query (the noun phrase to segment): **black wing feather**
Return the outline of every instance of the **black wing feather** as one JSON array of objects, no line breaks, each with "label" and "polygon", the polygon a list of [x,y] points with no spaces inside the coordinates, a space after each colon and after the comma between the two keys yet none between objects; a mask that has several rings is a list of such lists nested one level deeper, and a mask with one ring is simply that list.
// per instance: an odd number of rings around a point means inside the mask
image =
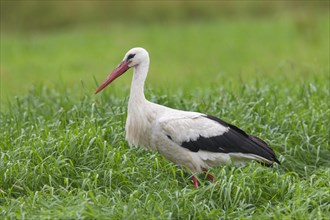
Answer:
[{"label": "black wing feather", "polygon": [[254,154],[262,157],[268,160],[280,163],[277,159],[274,152],[264,141],[257,137],[246,134],[244,131],[216,117],[209,115],[203,116],[211,120],[214,120],[222,125],[230,128],[228,132],[223,133],[222,135],[210,137],[206,137],[200,136],[197,140],[184,142],[180,145],[194,152],[198,152],[200,150],[223,153],[241,153]]}]

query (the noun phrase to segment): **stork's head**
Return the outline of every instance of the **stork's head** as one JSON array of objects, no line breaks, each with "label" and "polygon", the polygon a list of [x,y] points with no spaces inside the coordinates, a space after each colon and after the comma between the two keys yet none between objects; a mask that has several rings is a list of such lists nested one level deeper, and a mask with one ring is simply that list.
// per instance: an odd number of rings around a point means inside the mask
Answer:
[{"label": "stork's head", "polygon": [[137,47],[129,50],[125,55],[122,61],[110,74],[107,78],[99,87],[96,91],[95,94],[96,94],[102,90],[113,81],[128,70],[130,68],[138,65],[147,60],[149,60],[149,55],[147,51],[143,48],[139,47]]},{"label": "stork's head", "polygon": [[148,53],[145,49],[140,47],[136,47],[129,50],[125,55],[122,62],[127,62],[129,68],[140,64],[142,62],[149,58],[149,54]]}]

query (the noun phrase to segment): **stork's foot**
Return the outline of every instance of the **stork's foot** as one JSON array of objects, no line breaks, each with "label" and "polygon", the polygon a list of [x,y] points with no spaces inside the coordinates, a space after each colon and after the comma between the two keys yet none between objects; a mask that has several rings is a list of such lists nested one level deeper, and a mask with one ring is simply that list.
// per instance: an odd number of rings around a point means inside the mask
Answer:
[{"label": "stork's foot", "polygon": [[[196,189],[200,186],[199,185],[197,178],[194,176],[191,177],[192,179],[193,184]],[[207,173],[207,179],[211,181],[211,182],[215,182],[216,180],[216,178],[212,175],[213,174]],[[207,172],[206,170],[205,172]]]},{"label": "stork's foot", "polygon": [[197,189],[198,187],[198,181],[196,177],[194,176],[192,176],[192,180],[195,188]]}]

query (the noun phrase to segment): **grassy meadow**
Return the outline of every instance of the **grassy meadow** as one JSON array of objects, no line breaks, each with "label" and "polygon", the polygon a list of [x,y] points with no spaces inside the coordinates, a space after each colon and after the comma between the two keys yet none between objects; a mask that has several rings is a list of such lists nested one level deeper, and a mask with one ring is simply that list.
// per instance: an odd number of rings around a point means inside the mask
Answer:
[{"label": "grassy meadow", "polygon": [[[329,134],[330,119],[329,82],[329,13],[311,17],[283,15],[264,18],[253,17],[223,18],[177,23],[120,23],[78,26],[70,28],[22,33],[13,31],[1,32],[0,196],[0,219],[270,219],[327,219],[330,214],[330,157]],[[165,159],[160,154],[137,148],[130,148],[125,140],[126,109],[132,72],[128,72],[95,97],[94,92],[98,85],[119,62],[129,48],[141,45],[150,52],[151,64],[146,85],[146,97],[153,102],[179,109],[202,112],[217,116],[267,141],[273,148],[282,164],[269,168],[253,162],[243,166],[224,166],[211,169],[217,179],[215,183],[208,182],[203,174],[198,175],[201,187],[194,189],[190,179],[191,175]]]}]

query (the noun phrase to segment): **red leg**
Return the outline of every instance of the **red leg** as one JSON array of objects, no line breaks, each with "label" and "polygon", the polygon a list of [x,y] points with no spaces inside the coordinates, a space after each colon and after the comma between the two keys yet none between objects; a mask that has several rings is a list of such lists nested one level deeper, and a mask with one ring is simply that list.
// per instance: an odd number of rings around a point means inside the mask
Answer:
[{"label": "red leg", "polygon": [[198,181],[195,176],[192,176],[192,180],[195,188],[197,189],[198,187]]},{"label": "red leg", "polygon": [[207,179],[208,179],[213,182],[215,181],[215,177],[212,175],[208,173],[207,175]]},{"label": "red leg", "polygon": [[204,172],[207,173],[207,179],[213,182],[215,181],[215,177],[209,173],[208,174],[208,170],[207,169],[203,169]]}]

